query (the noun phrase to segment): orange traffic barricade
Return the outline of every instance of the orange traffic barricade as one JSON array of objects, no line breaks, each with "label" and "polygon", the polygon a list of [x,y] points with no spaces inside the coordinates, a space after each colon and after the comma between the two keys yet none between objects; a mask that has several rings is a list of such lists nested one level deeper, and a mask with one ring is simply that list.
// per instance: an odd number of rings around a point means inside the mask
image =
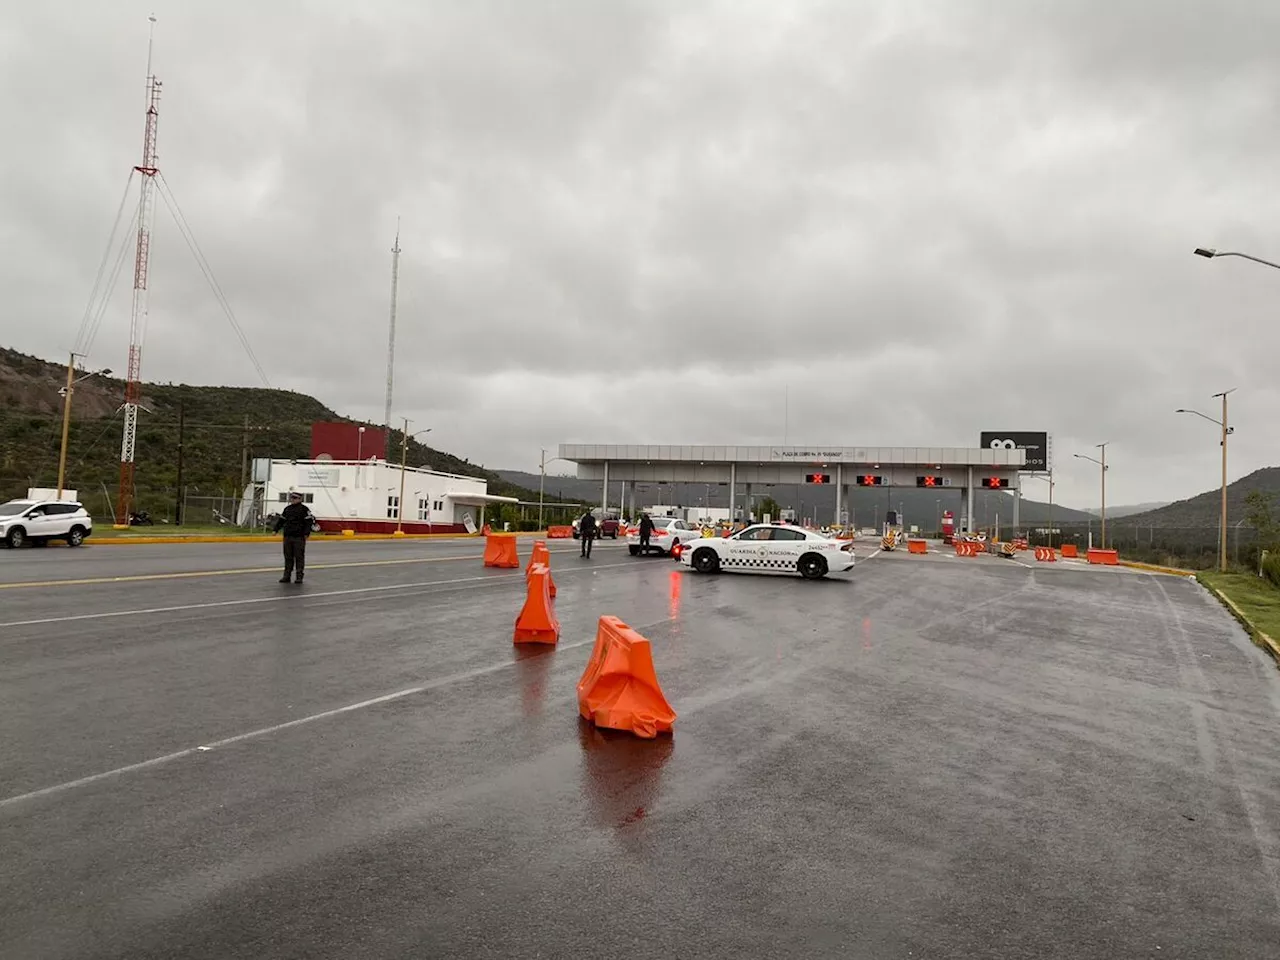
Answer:
[{"label": "orange traffic barricade", "polygon": [[911,554],[923,554],[927,553],[927,541],[922,539],[908,539],[908,552]]},{"label": "orange traffic barricade", "polygon": [[1092,548],[1087,550],[1086,559],[1089,564],[1114,565],[1118,565],[1118,552],[1115,550],[1107,550]]},{"label": "orange traffic barricade", "polygon": [[561,627],[555,615],[550,592],[550,569],[540,562],[531,565],[527,573],[527,595],[525,603],[515,622],[513,643],[532,643],[557,644]]},{"label": "orange traffic barricade", "polygon": [[517,551],[517,539],[514,535],[506,534],[489,534],[486,538],[486,544],[483,563],[484,567],[513,568],[519,568],[520,564]]},{"label": "orange traffic barricade", "polygon": [[573,536],[573,526],[549,526],[547,529],[547,535],[548,539],[571,539]]},{"label": "orange traffic barricade", "polygon": [[557,594],[557,589],[553,578],[550,573],[550,556],[549,549],[545,541],[537,540],[533,546],[530,562],[526,570],[526,578],[528,579],[532,572],[533,568],[536,564],[543,564],[547,569],[547,575],[549,587],[549,594],[551,598],[555,598]]},{"label": "orange traffic barricade", "polygon": [[640,737],[650,739],[661,733],[671,733],[676,714],[664,696],[657,679],[649,641],[615,616],[602,616],[599,621],[596,641],[586,668],[577,686],[580,716],[600,727],[630,731]]},{"label": "orange traffic barricade", "polygon": [[1078,549],[1076,544],[1062,544],[1061,549],[1061,553],[1064,558],[1078,558]]},{"label": "orange traffic barricade", "polygon": [[1057,558],[1055,550],[1050,547],[1038,546],[1034,548],[1034,556],[1036,561],[1043,562],[1055,562]]}]

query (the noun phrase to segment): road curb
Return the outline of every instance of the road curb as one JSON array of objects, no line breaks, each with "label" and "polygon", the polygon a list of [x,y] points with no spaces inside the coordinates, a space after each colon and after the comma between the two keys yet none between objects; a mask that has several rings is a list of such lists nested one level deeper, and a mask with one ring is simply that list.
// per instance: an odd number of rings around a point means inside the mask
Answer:
[{"label": "road curb", "polygon": [[1227,595],[1217,588],[1205,584],[1197,578],[1197,583],[1218,597],[1221,602],[1225,604],[1250,635],[1261,646],[1276,660],[1278,668],[1280,666],[1280,643],[1256,627],[1248,617]]},{"label": "road curb", "polygon": [[1195,571],[1133,561],[1120,560],[1119,565],[1148,572],[1187,577],[1195,577]]}]

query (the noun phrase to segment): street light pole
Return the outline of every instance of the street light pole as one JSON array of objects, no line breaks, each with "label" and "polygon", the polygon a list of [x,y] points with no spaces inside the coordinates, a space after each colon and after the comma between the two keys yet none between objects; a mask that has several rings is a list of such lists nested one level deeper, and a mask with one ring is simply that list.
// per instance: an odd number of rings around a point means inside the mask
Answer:
[{"label": "street light pole", "polygon": [[1105,509],[1106,499],[1105,494],[1106,490],[1105,486],[1106,472],[1107,468],[1106,463],[1106,449],[1107,443],[1098,445],[1101,450],[1101,524],[1100,532],[1101,538],[1101,549],[1106,550],[1106,514]]},{"label": "street light pole", "polygon": [[1212,398],[1221,398],[1223,410],[1221,421],[1195,410],[1180,408],[1174,412],[1193,414],[1219,426],[1221,431],[1222,462],[1219,561],[1221,571],[1226,573],[1227,565],[1227,437],[1235,431],[1228,423],[1228,413],[1227,396],[1237,388],[1213,394]]},{"label": "street light pole", "polygon": [[545,472],[546,460],[546,450],[541,448],[540,469],[539,503],[538,524],[538,529],[543,531],[544,507]]},{"label": "street light pole", "polygon": [[1275,263],[1249,254],[1240,252],[1218,251],[1212,248],[1197,248],[1193,251],[1195,255],[1207,258],[1234,257],[1240,257],[1264,265],[1274,268],[1280,269],[1280,264]]},{"label": "street light pole", "polygon": [[1222,461],[1221,514],[1220,571],[1226,573],[1227,567],[1227,437],[1229,432],[1228,421],[1228,406],[1227,395],[1233,391],[1227,390],[1213,396],[1220,396],[1222,401],[1222,431],[1221,435]]},{"label": "street light pole", "polygon": [[1101,522],[1100,549],[1105,549],[1106,545],[1105,482],[1107,468],[1106,461],[1106,448],[1109,442],[1096,445],[1102,450],[1101,460],[1085,455],[1076,453],[1074,457],[1091,461],[1100,465],[1101,469]]}]

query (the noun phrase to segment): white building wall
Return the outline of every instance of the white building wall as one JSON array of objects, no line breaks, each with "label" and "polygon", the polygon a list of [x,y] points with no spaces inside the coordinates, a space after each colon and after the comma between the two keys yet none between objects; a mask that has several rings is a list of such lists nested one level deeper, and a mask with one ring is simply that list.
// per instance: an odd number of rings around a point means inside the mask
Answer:
[{"label": "white building wall", "polygon": [[[299,491],[315,516],[322,520],[397,520],[397,506],[401,490],[401,471],[399,466],[380,461],[366,463],[347,461],[272,461],[265,487],[265,512],[270,513],[282,509],[290,492]],[[487,494],[487,480],[408,468],[404,472],[403,523],[430,522],[444,524],[462,523],[464,513],[470,512],[473,518],[479,514],[477,506],[455,503],[451,495],[482,497]]]}]

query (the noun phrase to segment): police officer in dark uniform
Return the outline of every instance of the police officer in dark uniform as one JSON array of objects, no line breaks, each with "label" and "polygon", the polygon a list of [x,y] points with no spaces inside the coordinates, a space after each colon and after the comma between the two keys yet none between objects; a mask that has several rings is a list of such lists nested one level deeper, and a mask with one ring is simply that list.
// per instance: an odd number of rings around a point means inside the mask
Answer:
[{"label": "police officer in dark uniform", "polygon": [[597,532],[597,526],[595,518],[592,512],[588,509],[579,522],[579,533],[581,541],[582,557],[590,557],[594,538]]},{"label": "police officer in dark uniform", "polygon": [[307,539],[312,532],[313,516],[309,508],[305,505],[301,494],[294,491],[289,494],[288,504],[276,520],[274,532],[283,532],[284,574],[279,583],[289,583],[296,571],[296,583],[303,583]]},{"label": "police officer in dark uniform", "polygon": [[646,511],[642,516],[639,525],[639,531],[640,548],[642,552],[647,555],[650,549],[650,538],[655,526],[652,519]]}]

